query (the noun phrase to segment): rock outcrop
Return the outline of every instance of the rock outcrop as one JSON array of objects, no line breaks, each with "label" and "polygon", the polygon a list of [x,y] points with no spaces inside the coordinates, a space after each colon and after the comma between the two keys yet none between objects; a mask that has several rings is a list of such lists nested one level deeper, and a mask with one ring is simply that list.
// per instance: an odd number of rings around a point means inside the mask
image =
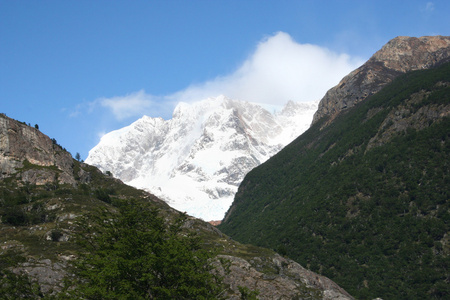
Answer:
[{"label": "rock outcrop", "polygon": [[66,151],[53,140],[35,128],[10,118],[3,114],[0,114],[0,179],[15,175],[19,175],[22,181],[34,184],[41,185],[54,182],[61,183],[76,184],[73,171],[73,159],[70,153]]},{"label": "rock outcrop", "polygon": [[327,116],[331,116],[329,122],[335,118],[342,111],[351,107],[367,98],[369,96],[378,92],[387,84],[399,75],[410,71],[430,68],[441,64],[450,61],[450,36],[425,36],[420,38],[410,37],[397,37],[391,40],[370,58],[366,63],[343,78],[338,85],[329,90],[319,104],[318,109],[313,118],[313,124],[323,117]]},{"label": "rock outcrop", "polygon": [[[428,127],[433,123],[442,121],[442,119],[450,115],[450,103],[433,104],[425,105],[422,104],[431,93],[428,91],[421,91],[410,96],[410,98],[404,101],[404,104],[391,111],[378,129],[376,135],[371,138],[367,146],[366,152],[373,148],[386,144],[399,134],[404,133],[409,129],[420,131]],[[441,82],[436,85],[442,88],[450,86],[449,82]],[[420,105],[420,108],[415,108]]]},{"label": "rock outcrop", "polygon": [[[336,300],[353,299],[349,294],[335,283],[326,277],[319,275],[304,268],[299,264],[291,260],[277,254],[268,261],[264,258],[258,256],[248,260],[239,257],[224,255],[217,256],[222,261],[217,266],[217,272],[223,277],[224,284],[228,285],[235,294],[227,293],[226,299],[242,299],[242,295],[239,292],[239,287],[248,289],[248,291],[255,291],[259,292],[258,299],[332,299]],[[272,272],[267,272],[268,269],[272,269]]]},{"label": "rock outcrop", "polygon": [[37,260],[39,261],[31,260],[22,264],[13,270],[18,274],[26,274],[35,280],[39,285],[41,292],[45,294],[49,294],[55,291],[60,291],[64,287],[63,283],[64,277],[68,274],[66,269],[68,268],[66,262],[53,262],[49,259]]}]

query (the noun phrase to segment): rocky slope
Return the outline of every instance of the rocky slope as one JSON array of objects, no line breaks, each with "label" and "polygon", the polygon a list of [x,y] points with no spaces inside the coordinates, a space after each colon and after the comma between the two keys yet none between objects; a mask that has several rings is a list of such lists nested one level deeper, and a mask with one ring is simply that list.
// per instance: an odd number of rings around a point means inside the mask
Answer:
[{"label": "rocky slope", "polygon": [[[224,277],[224,283],[228,285],[234,290],[238,290],[238,286],[246,287],[250,290],[259,292],[258,299],[299,299],[300,296],[303,299],[333,299],[337,300],[352,299],[350,295],[331,280],[308,270],[292,260],[283,257],[279,255],[275,255],[269,258],[259,257],[254,257],[250,259],[245,259],[234,256],[224,255],[219,255],[218,258],[227,262],[224,264],[218,264],[217,273]],[[241,295],[232,295],[229,299],[242,299]],[[267,268],[272,268],[271,273],[267,273]]]},{"label": "rocky slope", "polygon": [[339,84],[329,90],[319,104],[317,112],[314,114],[313,123],[325,116],[331,116],[328,122],[331,122],[340,112],[353,106],[379,91],[387,84],[399,75],[409,71],[425,69],[450,61],[450,37],[446,36],[425,36],[420,38],[412,37],[397,37],[391,40],[370,58],[366,63],[343,78]]},{"label": "rocky slope", "polygon": [[[42,185],[48,183],[61,183],[76,184],[73,167],[74,167],[73,160],[70,153],[66,151],[53,140],[52,140],[37,129],[16,121],[0,113],[0,179],[8,177],[19,172],[22,180],[32,184]],[[41,168],[27,168],[30,164]],[[77,176],[83,176],[83,174],[77,174]]]},{"label": "rocky slope", "polygon": [[[10,287],[5,271],[9,270],[24,276],[37,284],[39,292],[28,295],[33,299],[38,299],[43,296],[56,295],[63,287],[65,278],[72,282],[71,264],[79,255],[79,249],[73,241],[74,233],[77,229],[77,218],[102,208],[114,209],[111,203],[116,199],[137,199],[159,210],[168,223],[179,214],[164,202],[146,192],[127,186],[118,180],[103,174],[96,168],[71,159],[69,154],[38,130],[0,114],[2,176],[0,182],[0,288]],[[186,220],[183,226],[187,231],[199,234],[205,246],[220,253],[214,261],[217,273],[223,276],[224,287],[223,296],[228,299],[241,299],[240,287],[244,287],[251,291],[259,291],[259,299],[290,299],[295,298],[320,299],[353,299],[350,295],[329,279],[307,270],[294,261],[282,257],[270,250],[237,243],[206,222],[191,217]],[[19,291],[12,298],[23,298],[24,286],[19,287]],[[35,176],[25,176],[25,174],[38,174]]]},{"label": "rocky slope", "polygon": [[128,127],[109,133],[102,138],[99,144],[90,151],[86,162],[96,166],[103,170],[112,172],[114,176],[135,187],[146,189],[164,200],[174,208],[205,220],[221,220],[229,207],[239,184],[249,171],[272,156],[309,127],[313,114],[316,109],[316,103],[300,103],[288,102],[281,112],[272,114],[258,105],[219,96],[190,104],[182,103],[175,108],[172,119],[166,121],[160,118],[143,117]]}]

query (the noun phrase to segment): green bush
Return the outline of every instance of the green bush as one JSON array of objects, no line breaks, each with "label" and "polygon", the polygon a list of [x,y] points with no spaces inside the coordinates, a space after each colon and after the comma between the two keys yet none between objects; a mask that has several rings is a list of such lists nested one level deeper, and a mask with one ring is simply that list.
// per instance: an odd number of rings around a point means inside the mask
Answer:
[{"label": "green bush", "polygon": [[95,191],[95,197],[100,200],[107,203],[111,203],[111,198],[107,191],[104,189],[98,189],[96,190]]},{"label": "green bush", "polygon": [[15,226],[22,226],[27,224],[28,222],[28,217],[26,213],[22,210],[20,206],[12,206],[14,207],[9,207],[5,209],[5,211],[2,216],[2,220],[4,224],[9,224]]},{"label": "green bush", "polygon": [[63,235],[63,232],[62,231],[58,229],[55,229],[51,231],[50,236],[52,241],[58,242]]}]

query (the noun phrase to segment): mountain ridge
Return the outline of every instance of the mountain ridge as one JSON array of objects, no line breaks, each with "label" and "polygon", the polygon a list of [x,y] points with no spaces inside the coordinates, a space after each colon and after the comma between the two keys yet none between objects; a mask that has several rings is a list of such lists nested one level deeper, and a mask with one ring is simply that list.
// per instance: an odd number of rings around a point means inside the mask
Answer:
[{"label": "mountain ridge", "polygon": [[365,63],[362,66],[351,72],[341,80],[339,84],[327,91],[326,95],[320,101],[317,112],[314,114],[313,123],[326,116],[331,116],[327,124],[333,120],[340,112],[345,110],[364,100],[369,96],[374,94],[399,75],[409,71],[424,69],[432,67],[450,61],[450,36],[434,36],[412,37],[400,36],[391,40],[379,50]]},{"label": "mountain ridge", "polygon": [[282,111],[271,113],[259,105],[243,101],[234,100],[220,96],[188,104],[180,103],[174,110],[172,119],[166,121],[160,118],[143,117],[129,126],[105,135],[97,146],[91,150],[86,162],[95,165],[104,171],[108,170],[126,183],[139,188],[144,188],[166,201],[172,206],[191,215],[208,220],[220,220],[230,205],[239,184],[247,172],[273,155],[308,127],[318,104],[288,102]]}]

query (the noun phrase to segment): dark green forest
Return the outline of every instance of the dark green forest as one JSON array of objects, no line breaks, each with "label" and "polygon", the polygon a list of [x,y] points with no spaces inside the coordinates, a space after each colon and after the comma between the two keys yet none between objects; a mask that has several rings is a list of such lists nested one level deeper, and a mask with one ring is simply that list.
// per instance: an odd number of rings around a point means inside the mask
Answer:
[{"label": "dark green forest", "polygon": [[247,175],[240,187],[233,204],[219,229],[238,241],[271,248],[295,260],[314,271],[329,277],[358,299],[405,299],[450,298],[450,276],[449,272],[450,190],[450,63],[434,69],[412,72],[399,77],[381,91],[342,113],[328,125],[326,116],[279,153]]}]

